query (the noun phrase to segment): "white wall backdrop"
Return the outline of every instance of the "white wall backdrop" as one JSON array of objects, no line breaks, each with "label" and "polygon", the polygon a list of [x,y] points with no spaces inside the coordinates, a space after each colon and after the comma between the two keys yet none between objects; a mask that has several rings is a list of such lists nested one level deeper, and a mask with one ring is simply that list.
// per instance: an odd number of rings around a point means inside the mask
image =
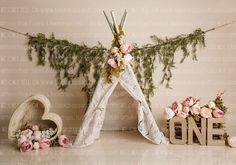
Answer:
[{"label": "white wall backdrop", "polygon": [[[0,26],[4,26],[24,32],[35,33],[40,32],[49,34],[53,31],[57,38],[64,38],[76,43],[80,43],[84,42],[89,45],[93,45],[100,41],[109,48],[112,38],[111,33],[101,10],[109,10],[114,9],[120,17],[125,8],[129,11],[125,29],[128,41],[143,44],[150,42],[149,36],[153,34],[164,37],[167,36],[171,37],[183,33],[189,33],[200,26],[204,30],[221,24],[236,19],[236,0],[182,0],[176,1],[154,0],[137,1],[133,0],[128,1],[126,0],[112,1],[104,0],[97,1],[91,0],[53,0],[49,1],[43,0],[23,0],[19,1],[15,0],[10,1],[4,0],[0,0]],[[230,108],[229,112],[226,116],[228,133],[232,135],[236,135],[236,102],[236,24],[213,32],[207,33],[206,38],[206,48],[198,51],[199,62],[193,62],[189,59],[182,65],[177,64],[172,81],[172,90],[167,89],[163,86],[159,86],[161,65],[159,66],[155,74],[155,83],[158,87],[155,95],[152,99],[152,110],[158,125],[164,130],[165,123],[162,116],[163,108],[170,104],[175,100],[181,100],[190,95],[200,98],[202,103],[206,103],[211,99],[213,99],[218,92],[225,91],[224,97],[226,105]],[[36,62],[29,62],[26,55],[26,39],[19,35],[0,30],[0,134],[0,138],[7,138],[7,129],[10,118],[17,105],[30,95],[38,93],[44,94],[52,101],[52,107],[51,111],[59,114],[63,119],[65,133],[73,134],[77,132],[86,106],[86,95],[80,91],[83,85],[83,81],[79,79],[73,82],[66,92],[58,91],[54,77],[55,73],[48,67],[36,67]],[[136,116],[132,112],[135,107],[133,100],[120,88],[115,92],[110,100],[107,116],[103,129],[119,129],[128,126],[132,126]],[[179,59],[177,56],[177,63]]]}]

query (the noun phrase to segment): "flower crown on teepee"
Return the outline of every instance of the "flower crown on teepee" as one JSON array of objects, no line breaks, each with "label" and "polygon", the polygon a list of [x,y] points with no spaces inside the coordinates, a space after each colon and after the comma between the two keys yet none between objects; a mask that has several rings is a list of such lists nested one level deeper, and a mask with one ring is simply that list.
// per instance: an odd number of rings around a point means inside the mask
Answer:
[{"label": "flower crown on teepee", "polygon": [[117,21],[116,20],[114,11],[109,12],[111,13],[112,23],[111,22],[107,15],[105,11],[103,11],[104,14],[112,33],[114,37],[113,41],[112,42],[112,47],[109,52],[108,60],[103,71],[102,70],[102,75],[107,83],[111,83],[112,81],[112,77],[114,76],[118,78],[119,78],[121,74],[125,69],[125,65],[126,65],[130,64],[132,60],[132,56],[129,53],[133,50],[133,46],[130,44],[123,41],[122,42],[122,38],[125,34],[123,30],[123,27],[126,19],[127,13],[126,9],[119,25],[117,25]]}]

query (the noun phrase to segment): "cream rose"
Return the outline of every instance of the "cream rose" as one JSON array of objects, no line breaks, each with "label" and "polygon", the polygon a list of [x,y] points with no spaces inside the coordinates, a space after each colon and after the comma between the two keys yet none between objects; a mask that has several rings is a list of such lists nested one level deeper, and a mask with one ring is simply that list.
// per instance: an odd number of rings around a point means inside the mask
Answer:
[{"label": "cream rose", "polygon": [[165,119],[169,120],[175,116],[175,113],[174,112],[171,108],[167,107],[169,108],[165,108],[164,113],[164,115]]},{"label": "cream rose", "polygon": [[204,118],[211,118],[212,116],[212,109],[204,107],[201,109],[200,115]]}]

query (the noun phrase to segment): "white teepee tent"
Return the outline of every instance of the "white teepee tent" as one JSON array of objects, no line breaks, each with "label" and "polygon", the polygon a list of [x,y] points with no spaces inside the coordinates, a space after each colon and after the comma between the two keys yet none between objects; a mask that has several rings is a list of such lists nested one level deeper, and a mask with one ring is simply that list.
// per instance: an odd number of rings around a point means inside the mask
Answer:
[{"label": "white teepee tent", "polygon": [[[138,119],[137,127],[139,132],[146,138],[152,142],[156,144],[168,144],[168,141],[160,130],[157,126],[153,116],[146,101],[144,96],[131,67],[129,64],[127,64],[124,71],[119,78],[113,76],[111,84],[107,84],[102,76],[97,85],[96,89],[89,106],[84,117],[83,122],[75,141],[73,145],[77,145],[80,147],[86,146],[92,144],[95,140],[99,138],[100,133],[105,118],[105,114],[107,105],[109,98],[117,85],[119,83],[138,103],[137,115]],[[106,15],[108,22],[110,26],[110,23]],[[124,18],[122,22],[122,27],[124,22]],[[113,17],[113,23],[115,22]]]}]

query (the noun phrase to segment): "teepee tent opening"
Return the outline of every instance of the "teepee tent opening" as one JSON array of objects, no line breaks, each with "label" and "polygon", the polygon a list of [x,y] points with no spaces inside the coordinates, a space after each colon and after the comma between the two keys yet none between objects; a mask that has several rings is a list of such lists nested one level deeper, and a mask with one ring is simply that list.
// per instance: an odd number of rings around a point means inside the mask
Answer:
[{"label": "teepee tent opening", "polygon": [[[75,140],[74,145],[77,145],[81,147],[86,146],[92,144],[95,140],[99,138],[101,129],[102,129],[105,118],[105,115],[108,101],[115,88],[116,88],[119,83],[132,97],[137,102],[138,106],[136,110],[137,112],[137,127],[139,132],[147,139],[156,144],[167,144],[168,142],[164,135],[159,129],[156,124],[155,120],[151,112],[136,78],[132,68],[129,63],[125,63],[124,67],[120,75],[116,76],[112,75],[111,81],[107,84],[105,77],[101,76],[91,101],[84,117],[82,125]],[[124,24],[127,12],[125,11],[120,24],[118,28],[116,21],[113,10],[111,12],[112,19],[113,21],[113,25],[110,21],[105,12],[104,13],[108,23],[115,38],[120,35],[119,33],[119,29],[122,29]],[[120,45],[120,43],[117,44]]]},{"label": "teepee tent opening", "polygon": [[137,130],[137,112],[138,104],[132,96],[118,83],[116,87],[110,97],[108,101],[106,113],[105,118],[102,129],[104,131],[112,131],[131,130]]}]

